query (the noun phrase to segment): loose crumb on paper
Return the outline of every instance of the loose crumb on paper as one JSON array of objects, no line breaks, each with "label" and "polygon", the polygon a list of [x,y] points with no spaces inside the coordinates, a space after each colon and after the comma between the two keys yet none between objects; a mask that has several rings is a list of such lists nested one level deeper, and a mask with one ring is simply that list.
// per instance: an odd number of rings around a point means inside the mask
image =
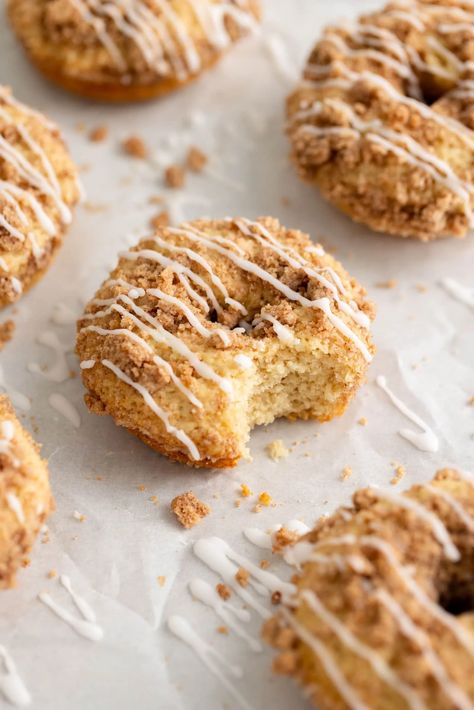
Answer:
[{"label": "loose crumb on paper", "polygon": [[392,289],[396,287],[398,283],[397,280],[392,278],[385,281],[380,282],[376,283],[376,287],[382,289]]},{"label": "loose crumb on paper", "polygon": [[83,522],[86,520],[86,516],[78,511],[76,509],[73,513],[73,515],[74,519],[82,523]]},{"label": "loose crumb on paper", "polygon": [[362,417],[358,420],[358,424],[361,426],[366,426],[368,423],[368,419],[366,417]]},{"label": "loose crumb on paper", "polygon": [[242,497],[249,497],[253,495],[253,493],[249,487],[249,486],[245,484],[241,484],[240,490]]},{"label": "loose crumb on paper", "polygon": [[288,529],[283,526],[282,528],[273,534],[272,540],[272,548],[273,552],[279,552],[290,545],[292,545],[299,539],[300,535],[296,532]]},{"label": "loose crumb on paper", "polygon": [[231,590],[227,585],[222,583],[218,583],[216,586],[216,590],[220,597],[225,601],[226,601],[230,598],[232,593]]},{"label": "loose crumb on paper", "polygon": [[166,185],[171,188],[176,189],[184,187],[186,180],[186,174],[184,168],[178,164],[174,164],[169,166],[165,171],[164,177]]},{"label": "loose crumb on paper", "polygon": [[193,172],[200,173],[204,169],[208,162],[208,156],[198,148],[192,145],[188,152],[186,159],[186,164],[189,169]]},{"label": "loose crumb on paper", "polygon": [[242,587],[247,587],[249,583],[250,574],[245,568],[241,567],[236,571],[235,578],[238,584]]},{"label": "loose crumb on paper", "polygon": [[261,505],[263,505],[267,507],[271,505],[272,501],[272,499],[271,495],[267,492],[262,492],[259,496],[258,500]]},{"label": "loose crumb on paper", "polygon": [[46,575],[48,579],[53,579],[57,578],[58,574],[56,569],[50,569],[47,573],[47,575]]},{"label": "loose crumb on paper", "polygon": [[282,597],[282,596],[281,592],[277,590],[273,592],[271,597],[271,601],[273,605],[277,605],[281,603]]},{"label": "loose crumb on paper", "polygon": [[160,587],[164,587],[164,586],[166,583],[166,576],[162,575],[161,575],[157,577],[157,581]]},{"label": "loose crumb on paper", "polygon": [[158,213],[150,219],[150,226],[154,229],[159,229],[164,227],[168,227],[170,224],[170,217],[168,211],[164,210]]},{"label": "loose crumb on paper", "polygon": [[228,635],[229,634],[229,630],[227,626],[221,626],[217,627],[217,632],[224,635]]},{"label": "loose crumb on paper", "polygon": [[89,133],[89,140],[92,142],[103,142],[108,136],[108,130],[107,126],[103,124],[104,125],[99,125],[93,128]]},{"label": "loose crumb on paper", "polygon": [[279,461],[280,459],[288,457],[289,451],[281,439],[276,439],[268,444],[266,447],[267,455],[274,461]]},{"label": "loose crumb on paper", "polygon": [[188,491],[174,498],[171,503],[171,510],[176,516],[179,523],[187,529],[192,528],[211,512],[211,508],[205,503],[199,500],[192,491]]},{"label": "loose crumb on paper", "polygon": [[468,401],[468,405],[473,406],[474,406],[474,396],[472,396]]},{"label": "loose crumb on paper", "polygon": [[396,485],[402,480],[406,473],[406,468],[402,465],[397,465],[395,469],[395,473],[390,482],[392,485]]},{"label": "loose crumb on paper", "polygon": [[270,562],[268,560],[264,559],[260,561],[259,565],[261,569],[266,570],[270,566]]},{"label": "loose crumb on paper", "polygon": [[0,324],[0,351],[2,351],[5,346],[12,338],[14,334],[15,328],[15,324],[13,320],[8,320]]},{"label": "loose crumb on paper", "polygon": [[342,471],[341,476],[341,480],[344,481],[348,480],[352,475],[353,471],[352,467],[348,466],[346,466]]},{"label": "loose crumb on paper", "polygon": [[146,159],[149,153],[146,145],[142,138],[136,135],[132,135],[125,139],[122,143],[122,149],[127,155],[136,159]]}]

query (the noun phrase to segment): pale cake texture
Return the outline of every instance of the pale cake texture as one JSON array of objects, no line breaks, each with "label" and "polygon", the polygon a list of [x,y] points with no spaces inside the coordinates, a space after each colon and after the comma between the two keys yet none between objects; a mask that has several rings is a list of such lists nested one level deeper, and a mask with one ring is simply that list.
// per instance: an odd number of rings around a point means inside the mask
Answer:
[{"label": "pale cake texture", "polygon": [[50,489],[47,463],[40,458],[38,446],[23,428],[16,417],[12,405],[6,396],[0,396],[0,590],[14,586],[16,573],[19,567],[27,562],[27,557],[39,531],[54,506]]},{"label": "pale cake texture", "polygon": [[295,594],[284,600],[281,610],[264,626],[264,637],[280,652],[273,665],[276,671],[294,677],[303,685],[315,707],[322,710],[342,710],[364,708],[372,710],[399,710],[411,708],[449,710],[472,707],[474,700],[474,678],[472,671],[474,648],[474,583],[472,574],[474,555],[474,476],[445,468],[428,484],[414,486],[403,494],[377,488],[360,490],[353,497],[353,505],[341,508],[330,517],[321,520],[313,530],[282,552],[287,560],[299,568],[294,578]]},{"label": "pale cake texture", "polygon": [[33,63],[46,77],[66,89],[90,98],[109,101],[127,101],[144,100],[165,94],[190,82],[215,63],[232,44],[256,29],[260,15],[260,0],[134,0],[128,3],[97,0],[8,0],[8,12],[12,26]]},{"label": "pale cake texture", "polygon": [[384,9],[359,17],[356,21],[327,28],[311,53],[301,82],[287,101],[288,133],[291,142],[293,159],[302,178],[316,186],[324,197],[355,220],[378,231],[425,241],[445,236],[462,237],[473,224],[474,164],[474,135],[473,42],[474,16],[471,3],[454,0],[410,0],[406,2],[391,1]]},{"label": "pale cake texture", "polygon": [[326,421],[343,413],[363,379],[374,351],[369,328],[374,311],[361,286],[322,247],[312,244],[308,235],[282,227],[277,220],[267,217],[254,222],[242,219],[216,221],[198,220],[175,229],[163,227],[120,257],[119,264],[89,303],[78,325],[77,351],[82,362],[82,376],[88,392],[85,400],[93,412],[106,413],[166,456],[199,467],[231,467],[248,454],[247,443],[251,428],[281,417]]},{"label": "pale cake texture", "polygon": [[58,128],[42,115],[21,104],[14,99],[9,89],[0,86],[0,307],[17,300],[44,272],[63,239],[66,228],[72,218],[72,210],[80,196],[77,170],[68,153]]}]

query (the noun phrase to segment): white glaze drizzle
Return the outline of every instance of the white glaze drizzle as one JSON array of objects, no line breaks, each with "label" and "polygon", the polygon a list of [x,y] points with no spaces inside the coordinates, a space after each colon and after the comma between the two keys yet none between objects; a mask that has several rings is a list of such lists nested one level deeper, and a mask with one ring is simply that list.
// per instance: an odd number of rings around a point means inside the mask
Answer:
[{"label": "white glaze drizzle", "polygon": [[[165,0],[155,0],[152,7],[140,0],[116,0],[115,4],[101,0],[68,0],[95,32],[99,41],[104,47],[119,70],[123,72],[127,67],[124,54],[113,38],[108,26],[110,21],[122,36],[135,44],[148,66],[164,76],[176,73],[181,81],[198,72],[202,64],[196,40],[192,37],[177,11]],[[210,45],[218,49],[225,49],[232,41],[226,27],[226,18],[231,17],[242,30],[255,31],[257,24],[248,6],[239,3],[239,7],[224,0],[217,3],[202,2],[201,0],[187,0],[188,7],[200,25],[206,40]]]},{"label": "white glaze drizzle", "polygon": [[5,498],[6,496],[7,503],[10,509],[15,515],[17,519],[20,524],[25,524],[25,515],[23,507],[21,502],[17,495],[11,492],[7,492]]},{"label": "white glaze drizzle", "polygon": [[250,619],[250,614],[245,610],[237,608],[228,603],[223,601],[215,589],[208,583],[200,579],[196,578],[189,583],[190,592],[193,597],[212,609],[215,613],[224,623],[229,628],[238,636],[243,639],[253,652],[262,652],[262,647],[260,643],[257,639],[246,632],[242,625],[236,622],[234,617],[236,617],[241,621],[248,622]]},{"label": "white glaze drizzle", "polygon": [[242,672],[240,668],[231,664],[211,646],[197,635],[189,623],[184,617],[177,615],[173,615],[168,618],[168,628],[174,635],[190,647],[201,661],[208,669],[222,684],[238,704],[245,710],[252,710],[252,708],[231,681],[222,672],[219,667],[219,663],[231,674],[237,678],[241,678]]},{"label": "white glaze drizzle", "polygon": [[104,634],[102,628],[96,622],[95,614],[86,600],[84,599],[73,590],[70,578],[63,574],[60,578],[60,583],[68,593],[83,618],[78,618],[55,601],[48,592],[42,592],[38,595],[38,599],[78,634],[89,640],[97,642],[102,640]]},{"label": "white glaze drizzle", "polygon": [[268,531],[264,531],[258,528],[244,528],[243,533],[244,537],[256,546],[262,549],[272,550],[273,546],[273,538],[275,534],[283,528],[291,532],[296,533],[301,536],[309,532],[310,528],[302,522],[297,520],[291,520],[283,524],[277,524],[271,527]]},{"label": "white glaze drizzle", "polygon": [[0,364],[0,389],[4,390],[8,394],[14,406],[26,412],[31,409],[31,401],[27,396],[16,390],[7,384],[5,376],[4,371]]},{"label": "white glaze drizzle", "polygon": [[239,566],[245,569],[252,575],[248,583],[259,595],[268,597],[271,592],[279,591],[283,594],[291,595],[295,590],[294,585],[284,582],[274,574],[263,570],[246,558],[233,550],[225,541],[217,537],[199,539],[194,545],[193,550],[197,557],[212,570],[218,574],[229,587],[249,606],[265,619],[271,616],[267,609],[245,588],[238,584],[235,577]]},{"label": "white glaze drizzle", "polygon": [[92,623],[96,623],[97,619],[94,611],[86,600],[73,589],[69,576],[62,574],[59,579],[61,584],[66,590],[68,592],[79,611],[85,620]]},{"label": "white glaze drizzle", "polygon": [[244,354],[238,354],[234,356],[234,360],[239,367],[243,370],[248,370],[252,368],[253,366],[253,362],[251,358]]},{"label": "white glaze drizzle", "polygon": [[70,349],[69,345],[65,346],[59,340],[58,336],[52,331],[42,331],[37,338],[37,342],[42,345],[51,349],[55,356],[56,360],[50,367],[41,367],[38,363],[34,362],[28,364],[28,370],[32,373],[40,375],[52,382],[61,383],[70,378],[70,369],[66,355]]},{"label": "white glaze drizzle", "polygon": [[396,506],[410,511],[417,517],[425,522],[432,530],[434,536],[442,547],[445,555],[450,561],[459,561],[460,557],[459,551],[453,543],[448,531],[441,519],[433,512],[427,509],[420,503],[406,495],[397,493],[390,491],[377,488],[371,488],[372,493],[378,498]]},{"label": "white glaze drizzle", "polygon": [[79,413],[73,404],[61,393],[52,393],[48,399],[49,404],[53,409],[59,413],[76,428],[79,428],[81,424],[81,418]]},{"label": "white glaze drizzle", "polygon": [[262,314],[253,321],[252,326],[257,327],[261,323],[265,321],[270,322],[276,335],[281,342],[287,344],[297,344],[301,341],[297,338],[296,338],[292,330],[283,324],[274,316],[268,313],[260,313]]},{"label": "white glaze drizzle", "polygon": [[80,369],[82,370],[86,370],[91,369],[95,366],[96,362],[95,360],[91,359],[90,360],[86,360],[81,362],[80,365]]},{"label": "white glaze drizzle", "polygon": [[64,326],[72,324],[77,321],[77,314],[70,308],[66,304],[59,302],[53,306],[53,310],[50,319],[53,323],[59,326]]},{"label": "white glaze drizzle", "polygon": [[474,309],[474,289],[472,289],[463,285],[451,278],[447,277],[441,280],[442,287],[455,299],[473,309]]},{"label": "white glaze drizzle", "polygon": [[386,378],[380,375],[376,379],[377,386],[384,391],[397,409],[422,430],[421,434],[409,429],[400,429],[399,435],[406,439],[421,451],[436,453],[439,447],[439,442],[437,436],[429,426],[415,413],[411,410],[388,388]]},{"label": "white glaze drizzle", "polygon": [[32,701],[31,696],[20,676],[12,657],[5,647],[0,646],[0,691],[8,702],[17,707],[26,707],[30,705]]}]

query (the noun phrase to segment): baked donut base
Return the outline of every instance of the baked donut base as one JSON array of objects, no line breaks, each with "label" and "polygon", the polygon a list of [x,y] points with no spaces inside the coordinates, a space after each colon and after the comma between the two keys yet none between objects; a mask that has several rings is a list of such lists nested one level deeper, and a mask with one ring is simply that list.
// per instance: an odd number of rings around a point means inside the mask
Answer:
[{"label": "baked donut base", "polygon": [[12,300],[0,295],[0,310],[14,303],[22,297],[39,282],[51,265],[55,258],[59,249],[62,244],[64,233],[58,237],[53,238],[50,243],[50,247],[49,251],[45,257],[45,263],[38,269],[33,270],[30,266],[31,262],[27,264],[25,271],[17,276],[22,284],[22,291],[18,295],[18,297]]},{"label": "baked donut base", "polygon": [[67,91],[90,100],[111,103],[144,102],[159,98],[191,84],[205,71],[212,68],[220,59],[220,55],[215,57],[204,65],[199,73],[190,76],[183,81],[169,78],[161,78],[153,83],[147,84],[125,84],[118,82],[100,82],[90,81],[74,76],[64,74],[56,63],[40,61],[28,51],[29,58],[37,70],[47,79],[54,84]]}]

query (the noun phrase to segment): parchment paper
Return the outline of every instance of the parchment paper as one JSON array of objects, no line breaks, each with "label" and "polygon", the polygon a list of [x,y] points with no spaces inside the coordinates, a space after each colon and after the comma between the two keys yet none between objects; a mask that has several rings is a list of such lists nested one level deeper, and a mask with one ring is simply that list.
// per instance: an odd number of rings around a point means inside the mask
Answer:
[{"label": "parchment paper", "polygon": [[[474,311],[454,300],[438,284],[446,276],[473,287],[474,239],[447,240],[427,245],[375,234],[343,217],[298,180],[287,159],[288,147],[283,131],[283,102],[323,24],[381,5],[366,1],[267,0],[263,36],[243,42],[212,72],[182,92],[148,105],[107,107],[78,100],[46,84],[28,64],[4,20],[0,28],[0,82],[12,85],[16,96],[58,120],[81,172],[90,203],[80,209],[61,252],[45,279],[12,310],[18,333],[0,356],[8,385],[30,396],[33,408],[23,418],[49,459],[57,510],[49,522],[49,544],[36,544],[30,567],[20,572],[18,588],[0,594],[0,641],[12,654],[38,710],[108,710],[235,707],[228,694],[189,649],[170,635],[164,622],[172,612],[184,615],[199,634],[230,660],[243,666],[246,675],[237,685],[253,708],[303,708],[308,705],[291,682],[270,674],[271,652],[255,655],[238,639],[215,632],[220,623],[212,611],[191,600],[186,584],[196,575],[214,584],[218,581],[192,554],[192,543],[201,536],[218,535],[255,561],[264,556],[243,539],[242,529],[251,525],[262,528],[297,517],[309,524],[347,500],[355,489],[372,482],[389,487],[395,462],[407,467],[404,485],[428,479],[438,467],[451,463],[474,469],[474,409],[466,403],[474,394]],[[74,325],[56,326],[50,320],[54,304],[61,302],[78,313],[115,261],[117,252],[146,230],[148,219],[160,209],[147,203],[151,195],[163,195],[162,167],[181,158],[192,143],[212,156],[208,175],[193,176],[171,204],[173,218],[270,214],[323,240],[366,287],[379,308],[374,331],[378,352],[366,383],[343,418],[325,425],[280,422],[252,433],[252,460],[229,472],[197,472],[162,459],[108,419],[93,416],[86,410],[79,376],[57,385],[27,371],[28,363],[52,364],[52,352],[34,342],[43,329],[52,330],[73,349]],[[46,578],[51,568],[70,575],[75,588],[91,602],[106,635],[97,645],[79,637],[37,600],[38,591],[47,590],[65,607],[74,608],[57,581]],[[409,424],[374,384],[376,374],[385,374],[392,389],[435,430],[441,442],[438,454],[425,454],[397,435],[400,428]],[[190,489],[213,507],[213,514],[191,532],[179,528],[168,509],[173,496]],[[147,163],[124,157],[118,144],[132,132],[145,139],[155,159]],[[82,426],[77,430],[47,404],[52,392],[63,393],[80,411]],[[234,507],[241,482],[257,493],[268,490],[277,505],[254,514],[255,496]],[[265,445],[280,437],[287,446],[299,441],[287,459],[274,464],[265,453]],[[92,145],[86,131],[104,122],[111,132],[106,142]],[[374,285],[389,279],[397,280],[396,288],[382,290]],[[343,483],[339,478],[344,467],[352,466],[353,476]],[[74,518],[74,510],[86,516],[82,523]],[[71,354],[70,365],[77,373],[79,365]],[[251,627],[257,635],[260,621],[254,618]],[[159,575],[167,576],[163,588],[156,582]],[[356,423],[366,416],[367,427]],[[148,499],[156,494],[158,506]]]}]

